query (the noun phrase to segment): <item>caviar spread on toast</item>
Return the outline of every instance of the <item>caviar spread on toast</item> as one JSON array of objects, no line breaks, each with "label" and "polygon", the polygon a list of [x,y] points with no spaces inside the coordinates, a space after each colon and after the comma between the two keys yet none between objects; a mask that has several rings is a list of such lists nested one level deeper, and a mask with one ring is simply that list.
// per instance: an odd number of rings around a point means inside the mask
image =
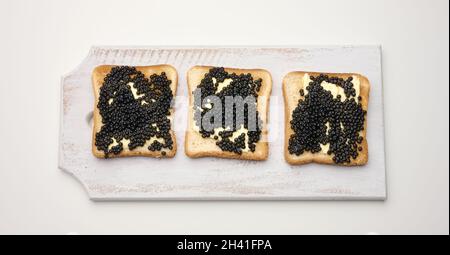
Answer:
[{"label": "caviar spread on toast", "polygon": [[258,97],[258,93],[261,87],[262,79],[254,79],[250,73],[244,74],[229,73],[222,67],[214,67],[209,70],[193,92],[194,96],[194,103],[193,107],[194,115],[195,128],[201,135],[205,139],[216,139],[215,144],[223,151],[231,152],[240,155],[244,152],[255,152],[256,148],[256,144],[261,138],[261,131],[262,121],[257,110]]},{"label": "caviar spread on toast", "polygon": [[297,106],[292,113],[292,119],[289,124],[294,133],[289,138],[288,150],[290,154],[298,156],[305,152],[318,153],[324,153],[331,156],[333,161],[337,164],[346,164],[350,163],[352,159],[356,159],[363,148],[362,144],[363,140],[362,133],[367,112],[363,109],[359,93],[360,89],[360,83],[357,76],[351,76],[346,79],[335,77],[330,77],[325,74],[321,74],[316,77],[305,74],[303,78],[303,84],[304,88],[300,89],[300,98]]},{"label": "caviar spread on toast", "polygon": [[146,146],[148,151],[161,151],[162,157],[167,153],[161,149],[167,149],[172,150],[173,146],[173,141],[170,132],[171,126],[171,122],[169,118],[171,103],[173,96],[170,86],[172,81],[168,79],[165,73],[153,74],[148,78],[134,67],[126,66],[116,66],[107,74],[100,88],[99,97],[97,106],[101,115],[102,125],[100,131],[95,134],[95,145],[99,151],[103,151],[106,159],[111,153],[117,155],[127,148],[131,151],[139,147]]}]

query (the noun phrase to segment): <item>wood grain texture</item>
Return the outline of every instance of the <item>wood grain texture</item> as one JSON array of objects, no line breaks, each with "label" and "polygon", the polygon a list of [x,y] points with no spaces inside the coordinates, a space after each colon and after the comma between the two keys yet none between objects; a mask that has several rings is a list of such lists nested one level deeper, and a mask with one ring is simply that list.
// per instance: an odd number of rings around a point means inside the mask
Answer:
[{"label": "wood grain texture", "polygon": [[[61,118],[59,160],[59,167],[77,178],[86,189],[90,198],[94,200],[311,200],[385,200],[386,194],[381,57],[381,48],[376,46],[334,46],[326,47],[303,46],[299,47],[248,47],[244,48],[228,47],[93,47],[84,61],[72,72],[62,77],[61,84]],[[283,157],[284,131],[284,111],[281,85],[283,77],[291,71],[308,71],[342,73],[359,73],[367,77],[371,83],[367,135],[369,143],[370,159],[366,165],[351,168],[327,165],[311,164],[299,166],[290,166]],[[91,72],[97,65],[150,65],[169,64],[177,69],[179,76],[179,83],[174,108],[176,113],[173,122],[179,152],[171,159],[164,159],[137,157],[133,158],[97,159],[91,154],[92,108],[94,100],[91,87]],[[206,158],[193,159],[185,156],[184,149],[184,135],[186,130],[188,104],[186,74],[187,70],[195,65],[218,66],[229,66],[246,69],[264,69],[270,71],[273,81],[268,127],[269,156],[266,161],[245,161],[232,159]]]}]

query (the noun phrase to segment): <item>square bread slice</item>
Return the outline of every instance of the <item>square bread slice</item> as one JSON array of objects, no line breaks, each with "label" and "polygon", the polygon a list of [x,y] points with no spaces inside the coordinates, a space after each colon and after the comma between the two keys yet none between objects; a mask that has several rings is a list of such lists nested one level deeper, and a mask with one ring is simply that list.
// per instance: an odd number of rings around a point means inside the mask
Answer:
[{"label": "square bread slice", "polygon": [[[353,73],[330,73],[304,72],[298,71],[288,73],[283,80],[283,93],[285,108],[285,132],[284,153],[285,159],[289,164],[296,165],[311,163],[312,162],[326,164],[336,164],[333,160],[333,155],[328,155],[323,149],[320,152],[314,153],[307,151],[299,155],[291,154],[288,149],[290,136],[295,133],[291,127],[292,114],[294,110],[298,105],[299,100],[305,98],[300,93],[300,89],[307,90],[305,89],[309,84],[304,83],[309,79],[304,79],[306,75],[318,77],[321,74],[344,79],[344,80],[352,76],[354,84],[356,78],[359,82],[359,94],[361,98],[360,102],[363,110],[367,112],[368,106],[370,87],[369,79],[359,74]],[[363,165],[368,162],[368,145],[366,137],[367,127],[367,114],[364,121],[364,129],[359,134],[363,139],[361,144],[362,150],[354,160],[352,157],[350,163],[342,163],[337,165],[350,166]]]},{"label": "square bread slice", "polygon": [[213,67],[209,66],[195,66],[188,71],[187,76],[189,101],[188,116],[188,124],[185,137],[185,151],[186,155],[192,158],[207,157],[211,157],[228,158],[250,160],[266,160],[268,156],[267,127],[268,115],[269,99],[272,87],[272,80],[271,75],[268,71],[261,69],[246,69],[224,68],[226,72],[240,74],[251,74],[254,80],[258,79],[262,79],[261,87],[258,93],[258,97],[257,110],[262,121],[261,134],[260,140],[256,144],[255,152],[247,151],[243,151],[240,155],[233,152],[223,151],[216,145],[216,141],[212,138],[203,138],[199,132],[193,127],[195,126],[193,104],[194,106],[194,97],[193,93],[204,77],[209,71]]},{"label": "square bread slice", "polygon": [[[92,152],[95,157],[104,158],[106,154],[102,151],[98,150],[95,144],[95,140],[96,134],[100,131],[103,124],[101,115],[97,105],[99,101],[100,88],[103,85],[104,79],[114,66],[115,65],[102,65],[95,68],[92,73],[92,79],[95,101],[93,115]],[[120,153],[116,155],[112,153],[109,153],[108,158],[119,157],[140,156],[151,157],[166,157],[170,158],[175,156],[177,150],[176,137],[173,128],[173,121],[174,109],[170,107],[170,114],[168,117],[171,121],[171,127],[169,132],[171,136],[173,143],[172,149],[164,148],[161,150],[152,151],[147,148],[153,142],[152,139],[147,140],[145,145],[130,150],[126,144],[124,144],[123,149]],[[178,81],[178,75],[176,69],[169,65],[155,65],[151,66],[135,66],[136,70],[142,72],[147,79],[153,74],[159,75],[163,72],[165,72],[167,79],[171,81],[170,87],[174,98],[176,94]]]}]

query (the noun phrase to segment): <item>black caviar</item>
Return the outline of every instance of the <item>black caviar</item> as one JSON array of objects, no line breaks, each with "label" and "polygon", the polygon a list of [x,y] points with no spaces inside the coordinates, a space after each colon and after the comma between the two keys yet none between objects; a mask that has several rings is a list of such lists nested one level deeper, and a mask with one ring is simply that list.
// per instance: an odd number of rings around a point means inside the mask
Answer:
[{"label": "black caviar", "polygon": [[[289,153],[299,156],[305,152],[317,153],[322,150],[321,145],[329,144],[329,148],[326,153],[332,156],[333,161],[338,164],[346,164],[350,163],[352,159],[356,159],[362,150],[360,144],[364,141],[360,134],[364,127],[365,117],[367,113],[362,107],[360,96],[356,102],[353,98],[356,97],[356,91],[353,86],[352,76],[345,80],[341,78],[321,74],[316,77],[310,76],[311,81],[306,87],[306,92],[302,90],[299,92],[302,96],[292,114],[291,127],[294,132],[290,137],[288,147]],[[339,94],[335,99],[330,91],[324,89],[321,85],[323,81],[334,84],[343,88],[346,97],[342,102]]]},{"label": "black caviar", "polygon": [[[199,131],[203,138],[212,138],[216,141],[216,145],[222,150],[232,152],[241,155],[244,149],[248,148],[250,152],[256,151],[256,143],[261,139],[261,131],[262,121],[256,108],[258,96],[262,83],[262,79],[254,79],[250,73],[245,74],[227,73],[223,67],[216,67],[211,69],[205,75],[201,82],[193,93],[195,98],[194,101],[199,103],[194,105],[194,118],[195,124],[199,129]],[[220,100],[222,109],[221,114],[222,120],[214,122],[214,119],[208,120],[216,123],[213,130],[206,130],[203,125],[204,117],[214,106],[213,102],[208,106],[204,103],[204,99],[210,96],[215,96]],[[236,114],[236,106],[231,107],[226,107],[226,97],[237,97],[238,95],[242,98],[253,97],[255,104],[245,104],[243,114]],[[219,90],[219,84],[227,79],[232,79],[229,85]],[[226,115],[232,116],[232,125],[226,126]],[[243,126],[247,134],[243,133],[236,133]],[[215,128],[223,128],[223,130],[215,134]],[[254,112],[254,116],[249,114],[250,110]],[[233,138],[234,133],[239,136]],[[251,121],[253,125],[250,126]]]},{"label": "black caviar", "polygon": [[[106,159],[110,153],[119,154],[123,149],[122,139],[129,140],[128,148],[131,150],[144,146],[147,141],[153,137],[160,138],[152,143],[147,149],[151,151],[160,151],[164,148],[173,149],[173,142],[170,132],[171,124],[169,119],[171,103],[173,98],[172,91],[170,87],[171,82],[163,71],[161,74],[153,74],[148,78],[134,67],[124,66],[113,67],[106,76],[100,89],[99,100],[97,106],[101,116],[103,125],[95,137],[95,145],[97,149],[104,152]],[[157,141],[163,139],[163,143]],[[111,146],[115,140],[116,144]],[[132,93],[135,88],[135,94]],[[162,152],[163,157],[166,154]]]}]

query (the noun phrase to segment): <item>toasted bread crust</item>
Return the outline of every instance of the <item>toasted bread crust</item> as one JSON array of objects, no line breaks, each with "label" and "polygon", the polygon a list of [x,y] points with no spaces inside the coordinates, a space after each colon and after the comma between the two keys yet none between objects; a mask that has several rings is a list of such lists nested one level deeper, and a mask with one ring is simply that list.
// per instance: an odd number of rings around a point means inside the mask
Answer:
[{"label": "toasted bread crust", "polygon": [[213,157],[239,159],[250,160],[267,160],[269,151],[267,139],[267,131],[268,111],[270,95],[272,87],[272,79],[270,74],[268,71],[261,69],[247,69],[225,68],[226,71],[230,73],[250,73],[253,77],[255,79],[261,78],[263,80],[261,88],[258,94],[258,103],[257,108],[260,113],[260,116],[262,120],[262,129],[261,140],[257,142],[255,152],[244,152],[240,155],[233,153],[234,152],[223,151],[215,144],[215,140],[210,138],[202,138],[201,134],[193,129],[194,125],[194,114],[193,107],[194,101],[192,93],[200,83],[206,73],[208,73],[212,66],[193,66],[187,73],[188,93],[189,98],[188,121],[188,125],[185,137],[185,152],[187,156],[192,158],[207,157]]},{"label": "toasted bread crust", "polygon": [[[329,73],[307,72],[299,72],[291,72],[286,75],[283,80],[283,95],[285,107],[285,132],[284,153],[285,159],[289,164],[296,165],[311,163],[332,164],[337,164],[332,160],[332,156],[322,153],[317,153],[305,152],[298,156],[289,153],[288,146],[290,137],[294,132],[290,126],[290,122],[292,117],[292,113],[298,104],[298,101],[301,97],[298,91],[308,85],[302,84],[302,79],[305,74],[316,76],[322,74],[326,74],[330,76],[342,78],[346,79],[351,76],[357,76],[360,80],[360,92],[362,108],[367,111],[370,91],[370,84],[368,79],[362,75],[354,73]],[[361,145],[363,149],[356,159],[352,159],[350,163],[340,164],[338,165],[347,166],[365,165],[368,161],[368,145],[366,137],[367,127],[367,115],[364,124],[364,129],[361,134],[363,141]]]},{"label": "toasted bread crust", "polygon": [[[106,76],[115,65],[101,65],[94,68],[92,75],[92,79],[95,101],[93,115],[93,124],[92,147],[92,152],[95,157],[100,158],[104,158],[104,151],[99,151],[95,145],[95,137],[102,127],[102,118],[97,107],[101,87]],[[136,69],[142,72],[147,77],[153,74],[160,74],[161,72],[165,72],[168,79],[172,81],[170,86],[174,97],[176,94],[178,79],[178,75],[176,69],[169,65],[155,65],[153,66],[136,66]],[[120,157],[141,156],[162,158],[161,151],[152,151],[148,150],[146,145],[131,150],[124,148],[118,155],[110,154],[108,156],[109,158]],[[165,157],[170,158],[175,156],[177,150],[176,137],[173,128],[173,120],[170,132],[173,142],[173,150],[163,149],[166,153]],[[173,107],[170,111],[170,117],[173,117],[174,113]]]}]

